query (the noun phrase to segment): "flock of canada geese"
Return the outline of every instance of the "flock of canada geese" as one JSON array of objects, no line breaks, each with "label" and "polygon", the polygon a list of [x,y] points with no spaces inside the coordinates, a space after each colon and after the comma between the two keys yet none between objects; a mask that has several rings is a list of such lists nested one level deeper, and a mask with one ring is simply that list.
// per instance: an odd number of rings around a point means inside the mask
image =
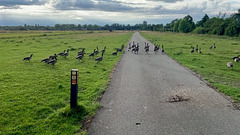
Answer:
[{"label": "flock of canada geese", "polygon": [[[196,47],[197,48],[195,48],[191,46],[192,50],[191,49],[191,53],[195,53],[193,52],[195,51],[201,54],[202,52],[200,47],[199,49],[197,44]],[[240,57],[239,59],[240,55],[236,56],[235,56],[231,59],[235,62],[239,62]],[[233,62],[227,62],[227,67],[233,67]],[[214,45],[209,47],[209,49],[216,49],[216,46],[214,42]]]},{"label": "flock of canada geese", "polygon": [[[59,56],[66,58],[68,55],[69,57],[69,49],[66,50],[68,51],[64,50],[64,51],[57,54],[52,55],[47,58],[42,59],[41,62],[44,62],[46,64],[51,64],[53,66],[57,63],[58,59],[56,58]],[[84,47],[81,51],[77,52],[77,56],[76,59],[81,60],[83,60],[85,53],[86,55],[85,50],[85,49]],[[97,64],[103,60],[103,56],[106,50],[106,45],[102,51],[101,49],[101,57],[95,58],[95,61],[97,61]],[[89,54],[89,57],[93,57],[98,55],[100,52],[98,47],[97,45],[96,49],[94,49],[92,53]],[[121,48],[115,48],[116,50],[116,52],[114,52],[111,54],[116,56],[118,52],[122,52],[123,48],[124,50],[124,45],[122,45]],[[30,63],[31,58],[32,60],[33,54],[30,55],[30,56],[23,58],[23,61],[29,61]]]},{"label": "flock of canada geese", "polygon": [[[64,51],[57,54],[52,55],[47,58],[42,59],[41,62],[43,62],[47,64],[51,64],[53,67],[57,62],[57,57],[60,56],[66,58],[69,54],[69,49],[65,50]],[[138,54],[139,50],[139,43],[136,44],[134,40],[131,44],[131,41],[128,46],[128,51],[130,51],[135,54]],[[83,60],[85,54],[85,48],[82,49],[82,50],[77,53],[77,55],[76,59],[81,60]],[[163,44],[160,48],[160,45],[154,45],[154,49],[155,55],[160,49],[161,53],[164,53],[164,48]],[[93,57],[98,55],[100,52],[98,46],[94,49],[92,53],[89,54],[89,57]],[[95,61],[97,61],[97,64],[103,60],[103,56],[106,50],[106,45],[102,51],[101,49],[101,57],[96,58]],[[199,46],[197,44],[195,48],[191,46],[191,49],[192,47],[191,53],[197,52],[200,54],[202,53],[201,48],[197,47]],[[115,56],[119,53],[117,52],[122,52],[124,48],[124,46],[123,44],[120,48],[114,48],[117,50],[111,54]],[[145,42],[145,44],[144,48],[147,55],[150,49],[149,43]],[[236,56],[235,56],[231,59],[235,62],[239,62],[240,56],[240,55]],[[22,60],[31,62],[30,61],[32,58],[33,54],[32,54],[29,56],[24,58],[24,59]],[[233,67],[233,62],[228,62],[227,65],[227,67]],[[216,46],[214,42],[214,45],[209,47],[209,49],[216,49]]]},{"label": "flock of canada geese", "polygon": [[[130,51],[135,54],[138,54],[139,48],[139,43],[135,44],[135,41],[132,42],[134,43],[129,43],[128,50],[129,51]],[[144,48],[146,53],[148,54],[148,53],[150,49],[149,43],[145,42],[145,44]],[[154,49],[155,55],[160,49],[160,45],[154,45]],[[164,47],[162,44],[161,52],[164,53]]]},{"label": "flock of canada geese", "polygon": [[[68,55],[69,57],[69,49],[65,50],[64,51],[57,54],[52,55],[47,58],[42,59],[41,62],[44,62],[46,64],[51,64],[53,66],[57,63],[58,59],[56,58],[59,56],[66,58]],[[128,51],[132,50],[132,53],[138,54],[139,48],[139,43],[135,44],[135,41],[132,42],[134,43],[129,43],[129,46]],[[84,47],[81,51],[77,52],[77,56],[76,59],[81,60],[83,60],[85,54],[85,49]],[[89,53],[89,57],[93,57],[98,55],[100,52],[98,46],[94,49],[92,53]],[[103,60],[103,56],[106,50],[106,45],[101,52],[101,57],[95,58],[95,61],[97,61],[97,64]],[[117,56],[118,52],[123,52],[124,46],[123,44],[120,48],[114,48],[117,50],[112,53],[113,56]],[[146,43],[145,41],[145,46],[144,48],[146,53],[148,53],[150,48],[149,43]],[[32,53],[31,55],[22,59],[25,61],[29,61],[32,59],[33,55]],[[154,50],[155,53],[157,53],[160,48],[160,46],[155,45]],[[164,52],[164,49],[162,44],[162,47],[161,52]]]}]

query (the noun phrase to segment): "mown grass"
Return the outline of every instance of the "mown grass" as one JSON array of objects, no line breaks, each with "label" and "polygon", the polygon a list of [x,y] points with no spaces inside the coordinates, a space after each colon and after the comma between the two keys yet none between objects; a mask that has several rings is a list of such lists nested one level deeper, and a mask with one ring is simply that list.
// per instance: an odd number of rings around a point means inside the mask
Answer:
[{"label": "mown grass", "polygon": [[[141,32],[142,35],[150,41],[155,44],[165,45],[165,52],[171,57],[195,72],[201,75],[206,80],[211,83],[213,87],[215,87],[220,91],[233,98],[236,102],[240,102],[240,63],[232,63],[234,64],[233,68],[228,68],[226,64],[229,62],[233,62],[232,57],[240,55],[240,38],[235,38],[223,36],[200,35],[184,34],[168,33],[146,32]],[[196,47],[197,43],[203,54],[200,54],[195,51],[194,53],[190,53],[192,49],[191,46]],[[210,46],[213,46],[214,42],[216,45],[216,49],[209,49]]]},{"label": "mown grass", "polygon": [[[110,80],[110,75],[113,68],[116,63],[120,59],[120,55],[116,56],[111,55],[115,48],[120,48],[122,44],[127,44],[132,34],[131,32],[97,32],[92,33],[82,32],[54,32],[50,33],[36,32],[29,34],[29,32],[15,32],[11,34],[7,33],[0,33],[0,57],[1,61],[0,76],[0,134],[81,134],[85,133],[81,131],[82,121],[91,116],[94,115],[99,105],[96,101],[101,93],[105,90]],[[70,98],[70,73],[71,69],[79,69],[79,83],[78,108],[71,110],[69,106]],[[66,58],[58,57],[58,61],[54,67],[40,62],[41,60],[66,49],[70,49],[70,55]],[[107,48],[102,61],[97,65],[93,58],[89,58],[87,54],[91,53],[97,45],[101,51],[105,45]],[[77,52],[83,48],[86,48],[86,54],[83,61],[76,60]],[[33,53],[32,62],[25,62],[21,59]]]}]

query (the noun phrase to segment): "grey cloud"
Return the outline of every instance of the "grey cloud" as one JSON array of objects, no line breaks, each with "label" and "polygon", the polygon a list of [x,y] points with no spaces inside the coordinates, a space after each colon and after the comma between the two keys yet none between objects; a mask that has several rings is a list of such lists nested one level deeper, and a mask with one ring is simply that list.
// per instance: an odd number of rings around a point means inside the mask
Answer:
[{"label": "grey cloud", "polygon": [[146,0],[149,1],[159,1],[167,3],[175,3],[179,1],[184,1],[182,0]]},{"label": "grey cloud", "polygon": [[129,7],[126,3],[118,2],[120,1],[106,0],[99,0],[96,2],[91,1],[93,0],[78,0],[74,1],[58,0],[60,1],[56,1],[56,3],[54,5],[55,8],[59,10],[79,10],[79,9],[101,11],[110,11],[115,12],[120,11],[122,12],[132,10],[133,10],[137,9],[130,6]]},{"label": "grey cloud", "polygon": [[55,1],[54,6],[56,9],[61,10],[70,10],[85,9],[91,9],[95,7],[95,5],[93,1],[89,0],[78,0],[74,1],[62,0],[57,0],[59,1]]},{"label": "grey cloud", "polygon": [[[202,8],[198,7],[190,7],[187,5],[183,7],[180,9],[167,9],[163,7],[165,6],[160,5],[154,8],[149,10],[149,13],[160,14],[203,14],[205,9],[207,8],[204,6],[200,7]],[[204,5],[207,4],[203,2],[202,4]]]},{"label": "grey cloud", "polygon": [[134,8],[121,4],[123,3],[108,2],[99,2],[97,5],[98,8],[105,11],[127,11],[135,9]]},{"label": "grey cloud", "polygon": [[40,5],[45,4],[46,1],[44,0],[0,0],[0,6],[13,7],[13,6],[22,5]]}]

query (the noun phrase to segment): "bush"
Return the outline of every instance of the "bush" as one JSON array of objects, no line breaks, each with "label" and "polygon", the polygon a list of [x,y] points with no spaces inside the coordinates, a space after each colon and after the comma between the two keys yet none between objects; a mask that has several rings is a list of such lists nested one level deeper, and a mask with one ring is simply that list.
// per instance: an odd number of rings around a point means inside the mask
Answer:
[{"label": "bush", "polygon": [[204,28],[202,27],[197,27],[193,32],[193,33],[198,34],[205,34],[206,32]]},{"label": "bush", "polygon": [[237,29],[234,23],[230,23],[232,24],[229,24],[225,31],[225,35],[232,36],[237,36],[238,34]]}]

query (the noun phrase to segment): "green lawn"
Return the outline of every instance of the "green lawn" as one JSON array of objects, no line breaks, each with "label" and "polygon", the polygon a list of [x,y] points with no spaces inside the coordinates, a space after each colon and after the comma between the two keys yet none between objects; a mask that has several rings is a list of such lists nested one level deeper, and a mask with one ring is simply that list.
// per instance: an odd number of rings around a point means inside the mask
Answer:
[{"label": "green lawn", "polygon": [[[212,84],[212,86],[217,88],[220,91],[232,97],[236,102],[240,102],[240,64],[232,61],[232,57],[240,55],[240,38],[236,38],[223,36],[203,35],[182,34],[172,33],[147,32],[146,32],[141,32],[142,35],[150,41],[156,44],[165,45],[165,51],[168,55],[193,71],[199,74]],[[191,53],[191,46],[196,47],[197,43],[200,49],[201,47],[202,53],[200,54],[196,52]],[[227,68],[227,62],[232,62],[234,64],[233,68]],[[213,46],[214,42],[216,45],[216,49],[209,49],[210,46]]]},{"label": "green lawn", "polygon": [[[84,32],[40,32],[20,32],[0,33],[0,57],[1,61],[0,76],[0,134],[76,134],[81,134],[82,121],[91,116],[94,115],[99,105],[96,101],[101,93],[105,90],[110,80],[110,74],[115,65],[120,59],[121,55],[115,56],[110,55],[116,50],[113,48],[120,48],[123,43],[126,46],[131,37],[132,32],[96,32],[92,33]],[[79,69],[79,92],[78,101],[79,107],[72,111],[69,104],[70,100],[70,73],[71,69]],[[48,65],[40,62],[41,60],[66,49],[70,49],[70,55],[66,58],[58,57],[58,61],[55,66]],[[107,48],[102,61],[99,65],[93,58],[89,58],[87,54],[91,53],[98,45],[100,52],[106,46]],[[86,54],[83,61],[76,60],[77,52],[86,47]],[[33,54],[31,62],[24,62],[23,58],[31,54]]]}]

